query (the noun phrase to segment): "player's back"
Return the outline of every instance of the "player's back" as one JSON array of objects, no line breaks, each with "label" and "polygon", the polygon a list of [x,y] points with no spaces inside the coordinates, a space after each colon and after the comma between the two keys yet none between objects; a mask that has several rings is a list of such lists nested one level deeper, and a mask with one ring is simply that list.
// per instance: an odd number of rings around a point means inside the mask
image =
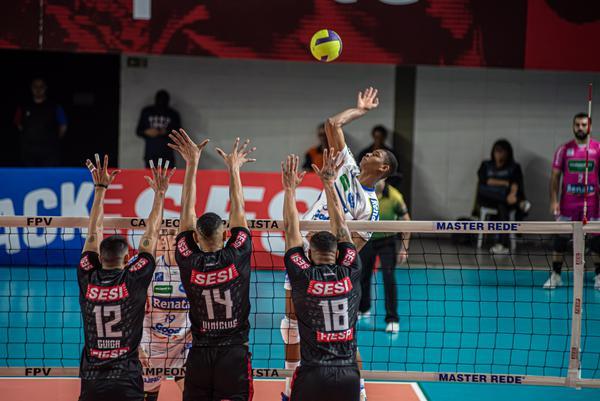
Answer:
[{"label": "player's back", "polygon": [[181,279],[190,303],[190,316],[194,346],[222,346],[243,344],[248,343],[250,302],[249,296],[250,280],[251,234],[246,228],[236,227],[231,229],[231,237],[223,249],[213,252],[204,252],[200,250],[193,237],[193,231],[182,232],[177,238],[176,258],[181,272]]},{"label": "player's back", "polygon": [[154,257],[147,253],[142,253],[135,257],[122,269],[103,269],[97,252],[84,252],[78,270],[78,280],[80,291],[80,302],[85,340],[81,362],[80,375],[83,379],[104,379],[134,377],[141,374],[141,367],[138,357],[138,346],[141,340],[147,289],[155,267]]},{"label": "player's back", "polygon": [[336,264],[326,265],[313,265],[307,257],[301,247],[291,249],[286,253],[285,262],[292,288],[292,297],[295,307],[301,341],[301,354],[302,366],[347,366],[356,364],[356,337],[355,328],[360,298],[360,266],[356,248],[351,243],[339,243],[339,256]]}]

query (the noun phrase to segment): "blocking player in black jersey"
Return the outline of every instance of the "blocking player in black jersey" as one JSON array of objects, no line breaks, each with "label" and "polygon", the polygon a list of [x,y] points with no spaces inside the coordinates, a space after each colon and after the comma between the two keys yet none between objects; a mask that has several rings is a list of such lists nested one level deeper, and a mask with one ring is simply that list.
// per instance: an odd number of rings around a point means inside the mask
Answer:
[{"label": "blocking player in black jersey", "polygon": [[96,165],[87,159],[87,165],[92,174],[95,187],[94,199],[89,221],[88,234],[77,271],[80,294],[79,298],[82,316],[85,341],[81,359],[80,372],[81,382],[80,401],[102,401],[109,400],[142,401],[144,397],[141,365],[138,356],[138,346],[141,341],[147,289],[155,267],[154,253],[162,220],[164,197],[172,171],[169,175],[168,164],[163,168],[160,160],[157,168],[152,167],[152,178],[145,177],[155,194],[151,212],[147,220],[146,230],[140,241],[138,256],[128,259],[128,244],[125,238],[115,235],[102,239],[103,225],[103,205],[105,193],[118,171],[108,172],[108,156],[104,157],[103,165],[96,154]]},{"label": "blocking player in black jersey", "polygon": [[221,217],[213,213],[205,213],[196,220],[195,206],[196,196],[196,173],[201,152],[208,140],[196,146],[184,130],[170,134],[173,143],[169,145],[179,152],[186,162],[186,169],[182,197],[180,232],[176,241],[176,258],[181,274],[181,279],[190,303],[190,317],[193,341],[186,364],[186,372],[183,397],[183,401],[244,401],[251,400],[253,393],[251,364],[248,346],[250,301],[249,297],[250,277],[250,261],[252,249],[251,236],[245,216],[240,169],[247,162],[255,161],[247,157],[254,149],[248,148],[249,140],[239,147],[239,137],[235,142],[232,152],[228,154],[217,148],[217,152],[224,158],[229,173],[230,223],[231,237],[224,246],[224,227]]},{"label": "blocking player in black jersey", "polygon": [[298,321],[301,349],[301,365],[295,370],[291,392],[291,401],[358,401],[360,397],[360,374],[356,359],[357,348],[355,328],[360,298],[360,283],[361,269],[356,247],[352,241],[334,184],[337,174],[343,163],[336,151],[324,149],[322,169],[312,166],[323,183],[330,219],[331,232],[321,231],[311,235],[308,256],[304,252],[295,197],[296,187],[301,183],[304,173],[298,173],[298,156],[290,155],[282,165],[282,179],[284,190],[284,220],[286,244],[285,265],[292,289],[292,297]]}]

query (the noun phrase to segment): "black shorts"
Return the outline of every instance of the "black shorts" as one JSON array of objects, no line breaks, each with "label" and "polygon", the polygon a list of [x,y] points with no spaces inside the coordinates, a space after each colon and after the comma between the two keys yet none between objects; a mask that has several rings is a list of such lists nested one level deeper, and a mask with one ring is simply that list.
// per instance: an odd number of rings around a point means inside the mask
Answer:
[{"label": "black shorts", "polygon": [[194,347],[190,349],[186,363],[186,371],[183,396],[183,401],[219,401],[223,400],[234,401],[251,401],[253,396],[253,387],[251,361],[251,355],[246,345],[233,345],[225,347]]},{"label": "black shorts", "polygon": [[137,401],[144,401],[143,380],[142,375],[135,377],[116,379],[81,380],[81,387],[79,401],[104,401],[108,400]]},{"label": "black shorts", "polygon": [[294,401],[359,401],[360,397],[360,373],[357,366],[330,366],[324,367],[306,366],[300,365],[295,371],[292,383],[291,395],[290,399]]}]

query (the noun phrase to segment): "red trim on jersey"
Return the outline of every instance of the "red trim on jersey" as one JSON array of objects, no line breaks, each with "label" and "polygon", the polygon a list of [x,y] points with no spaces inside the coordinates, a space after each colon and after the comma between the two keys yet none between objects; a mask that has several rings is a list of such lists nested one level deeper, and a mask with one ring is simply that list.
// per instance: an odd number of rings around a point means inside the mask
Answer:
[{"label": "red trim on jersey", "polygon": [[353,289],[352,283],[349,277],[345,277],[341,280],[337,281],[324,281],[310,280],[309,285],[307,289],[307,293],[316,296],[324,297],[341,295],[346,294]]},{"label": "red trim on jersey", "polygon": [[238,249],[243,246],[248,238],[248,234],[243,231],[239,231],[235,240],[232,244],[233,247],[237,249]]},{"label": "red trim on jersey", "polygon": [[233,263],[229,266],[221,269],[205,272],[201,272],[194,269],[192,271],[190,282],[193,284],[201,286],[211,286],[225,283],[234,280],[240,275]]},{"label": "red trim on jersey", "polygon": [[252,401],[253,399],[254,392],[253,383],[253,377],[251,361],[249,356],[247,353],[246,357],[247,361],[248,373],[249,386],[248,393],[248,401]]},{"label": "red trim on jersey", "polygon": [[131,272],[135,272],[140,270],[144,268],[149,262],[149,260],[143,257],[142,257],[129,268],[130,273]]},{"label": "red trim on jersey", "polygon": [[100,359],[104,360],[117,358],[129,352],[130,347],[123,347],[121,348],[104,350],[102,349],[93,349],[95,348],[90,349],[90,356]]},{"label": "red trim on jersey", "polygon": [[354,338],[354,328],[350,328],[340,332],[322,332],[316,331],[316,341],[319,342],[331,343],[334,342],[343,342],[352,341]]},{"label": "red trim on jersey", "polygon": [[123,299],[128,297],[128,291],[125,283],[114,286],[106,287],[88,284],[85,296],[85,298],[91,301],[102,302],[115,301]]},{"label": "red trim on jersey", "polygon": [[355,249],[347,248],[343,259],[340,264],[346,267],[350,267],[354,262],[356,258],[357,253]]},{"label": "red trim on jersey", "polygon": [[300,367],[296,367],[293,374],[292,379],[290,383],[290,396],[289,401],[293,401],[292,400],[293,387],[298,374],[298,368]]},{"label": "red trim on jersey", "polygon": [[306,259],[300,252],[297,252],[289,256],[290,260],[297,266],[301,269],[304,270],[308,269],[311,265],[310,264]]}]

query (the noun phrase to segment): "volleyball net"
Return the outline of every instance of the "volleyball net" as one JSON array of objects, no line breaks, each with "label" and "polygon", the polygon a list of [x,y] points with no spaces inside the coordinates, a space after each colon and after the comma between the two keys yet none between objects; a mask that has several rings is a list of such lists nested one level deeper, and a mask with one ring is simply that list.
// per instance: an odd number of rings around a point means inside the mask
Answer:
[{"label": "volleyball net", "polygon": [[[594,290],[593,278],[595,259],[585,244],[600,231],[600,223],[536,222],[475,222],[467,221],[357,222],[348,222],[351,230],[380,232],[392,237],[411,235],[408,259],[392,271],[375,268],[372,278],[370,316],[359,319],[356,334],[363,361],[363,377],[375,380],[526,384],[583,387],[600,387],[600,291]],[[88,219],[74,217],[0,216],[0,376],[77,376],[83,342],[76,269],[84,242]],[[283,261],[284,245],[282,221],[273,220],[250,220],[254,249],[252,258],[250,340],[255,377],[287,377],[293,372],[283,369],[284,346],[279,329],[285,306]],[[138,218],[105,218],[104,233],[125,235],[134,253],[146,222]],[[559,235],[571,239],[564,261],[562,277],[565,285],[552,290],[542,289],[552,267],[554,239]],[[395,281],[399,329],[397,333],[386,333],[386,306],[384,277]],[[487,250],[495,240],[505,241],[510,250],[507,254],[490,254]],[[302,221],[301,228],[306,231],[328,229],[328,223]],[[163,228],[177,228],[178,220],[165,218]],[[171,287],[155,276],[154,284],[166,292]]]}]

